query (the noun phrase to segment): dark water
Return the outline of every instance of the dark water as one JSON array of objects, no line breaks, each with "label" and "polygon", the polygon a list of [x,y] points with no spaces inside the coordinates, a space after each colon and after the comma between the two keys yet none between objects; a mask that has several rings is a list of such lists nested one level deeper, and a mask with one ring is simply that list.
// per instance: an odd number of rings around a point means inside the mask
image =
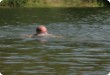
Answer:
[{"label": "dark water", "polygon": [[[56,8],[41,8],[43,9],[37,8],[39,9],[33,8],[0,8],[0,72],[4,75],[107,75],[110,71],[110,9],[108,8]],[[36,26],[41,25],[41,24],[46,25],[50,33],[63,36],[62,38],[39,38],[41,39],[35,38],[25,38],[22,36],[35,33],[35,30]]]}]

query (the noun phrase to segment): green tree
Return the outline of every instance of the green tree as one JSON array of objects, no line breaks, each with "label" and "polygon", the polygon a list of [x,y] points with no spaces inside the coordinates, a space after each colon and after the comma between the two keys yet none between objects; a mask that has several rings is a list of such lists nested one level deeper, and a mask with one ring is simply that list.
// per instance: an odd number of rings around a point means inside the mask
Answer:
[{"label": "green tree", "polygon": [[15,7],[19,7],[25,4],[28,0],[3,0],[2,2],[2,6],[6,6]]},{"label": "green tree", "polygon": [[91,6],[96,4],[97,6],[99,4],[101,6],[105,6],[106,7],[110,6],[110,4],[108,0],[3,0],[0,5],[4,6],[15,7],[28,6],[58,6],[56,5],[61,6],[77,6],[75,7],[80,6],[86,5],[85,6],[87,5],[88,7],[90,5]]}]

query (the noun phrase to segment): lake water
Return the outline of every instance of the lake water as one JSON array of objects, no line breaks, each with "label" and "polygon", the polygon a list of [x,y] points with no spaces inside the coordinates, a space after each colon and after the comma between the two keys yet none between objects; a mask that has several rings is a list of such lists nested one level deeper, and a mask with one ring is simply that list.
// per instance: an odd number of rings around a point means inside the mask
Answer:
[{"label": "lake water", "polygon": [[[110,9],[108,8],[0,8],[0,72],[4,75],[107,75],[110,71]],[[38,25],[45,25],[48,29],[49,33],[62,36],[61,38],[25,38],[24,35],[29,35],[35,33],[35,30]]]}]

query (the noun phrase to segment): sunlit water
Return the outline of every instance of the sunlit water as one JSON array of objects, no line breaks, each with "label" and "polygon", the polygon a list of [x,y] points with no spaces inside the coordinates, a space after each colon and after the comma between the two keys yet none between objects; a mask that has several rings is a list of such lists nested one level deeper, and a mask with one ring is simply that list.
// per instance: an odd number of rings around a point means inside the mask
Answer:
[{"label": "sunlit water", "polygon": [[[34,9],[36,8],[30,9],[15,9],[1,8],[0,13],[0,72],[4,75],[107,75],[110,71],[110,9],[106,8],[80,8],[56,9],[58,8],[47,9],[41,8],[43,9]],[[63,36],[59,38],[27,38],[23,36],[25,35],[29,35],[35,33],[35,27],[41,24],[46,25],[50,34]]]}]

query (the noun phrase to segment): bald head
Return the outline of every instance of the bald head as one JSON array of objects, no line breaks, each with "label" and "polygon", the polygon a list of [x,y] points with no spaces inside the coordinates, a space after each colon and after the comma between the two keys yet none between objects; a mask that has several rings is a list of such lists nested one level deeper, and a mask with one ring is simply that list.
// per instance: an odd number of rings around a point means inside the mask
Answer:
[{"label": "bald head", "polygon": [[41,25],[37,27],[36,30],[37,34],[43,34],[48,33],[47,28],[43,25]]}]

